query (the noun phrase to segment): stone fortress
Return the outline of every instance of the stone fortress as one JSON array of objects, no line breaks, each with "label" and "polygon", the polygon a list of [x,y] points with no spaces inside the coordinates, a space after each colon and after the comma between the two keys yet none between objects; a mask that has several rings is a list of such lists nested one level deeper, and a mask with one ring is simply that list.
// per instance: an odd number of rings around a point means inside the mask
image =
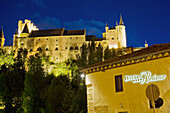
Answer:
[{"label": "stone fortress", "polygon": [[97,47],[99,43],[103,46],[104,50],[108,45],[110,47],[108,48],[122,49],[126,49],[127,51],[126,33],[125,26],[123,22],[122,16],[120,16],[120,18],[119,25],[116,21],[116,26],[114,27],[109,28],[107,23],[103,34],[103,38],[97,38],[96,36],[92,35],[86,35],[86,31],[85,29],[81,30],[66,30],[65,28],[57,29],[39,30],[31,21],[26,19],[25,21],[19,20],[18,25],[18,29],[15,33],[13,37],[13,46],[4,46],[5,40],[3,32],[3,29],[1,29],[0,36],[0,47],[9,52],[13,50],[15,54],[16,54],[19,48],[26,48],[28,51],[28,55],[35,55],[35,54],[40,52],[50,57],[50,60],[55,63],[60,62],[66,61],[70,58],[76,59],[76,56],[80,54],[81,47],[83,43],[87,44],[93,41],[94,39]]}]

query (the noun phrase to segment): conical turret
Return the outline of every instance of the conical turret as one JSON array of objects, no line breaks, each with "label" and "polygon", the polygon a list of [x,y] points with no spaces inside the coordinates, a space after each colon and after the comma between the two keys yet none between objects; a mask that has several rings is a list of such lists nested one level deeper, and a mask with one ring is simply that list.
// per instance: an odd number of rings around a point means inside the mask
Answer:
[{"label": "conical turret", "polygon": [[23,33],[29,33],[28,27],[26,23],[22,32]]},{"label": "conical turret", "polygon": [[124,25],[122,17],[122,15],[120,15],[120,20],[119,25]]},{"label": "conical turret", "polygon": [[5,42],[4,34],[3,31],[3,27],[1,27],[0,38],[0,47],[3,47]]}]

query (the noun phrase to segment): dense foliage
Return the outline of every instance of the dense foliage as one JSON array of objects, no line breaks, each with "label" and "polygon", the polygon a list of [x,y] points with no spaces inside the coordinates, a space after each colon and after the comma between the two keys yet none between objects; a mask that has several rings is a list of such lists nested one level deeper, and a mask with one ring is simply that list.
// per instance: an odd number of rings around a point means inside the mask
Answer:
[{"label": "dense foliage", "polygon": [[79,68],[81,68],[98,63],[113,57],[117,55],[115,49],[109,49],[109,47],[104,48],[100,43],[96,46],[96,43],[93,41],[87,45],[86,44],[82,44],[80,56],[78,57],[77,61],[71,59],[66,62],[58,63],[57,64],[50,62],[49,57],[41,54],[40,52],[33,56],[28,57],[27,54],[28,53],[26,49],[19,49],[16,56],[12,54],[8,54],[0,49],[0,52],[0,100],[1,107],[4,107],[4,113],[86,113],[87,111],[86,88],[85,83],[85,79],[80,77],[81,73],[79,72]]}]

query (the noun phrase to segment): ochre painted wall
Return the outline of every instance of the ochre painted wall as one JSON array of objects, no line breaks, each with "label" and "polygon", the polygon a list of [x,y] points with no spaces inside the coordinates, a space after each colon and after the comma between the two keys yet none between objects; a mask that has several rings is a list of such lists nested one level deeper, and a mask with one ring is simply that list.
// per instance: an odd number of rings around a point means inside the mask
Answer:
[{"label": "ochre painted wall", "polygon": [[[163,99],[164,103],[159,109],[156,109],[156,113],[170,113],[170,57],[165,57],[167,58],[162,58],[150,61],[143,62],[135,64],[107,70],[98,72],[92,73],[86,75],[87,95],[88,103],[92,106],[88,108],[88,112],[97,113],[105,112],[112,113],[117,113],[119,112],[128,111],[128,113],[153,113],[153,109],[150,109],[149,105],[149,101],[146,96],[145,92],[148,85],[150,84],[154,84],[158,86],[160,91],[160,97]],[[165,80],[161,81],[153,82],[151,82],[147,84],[134,83],[130,82],[124,82],[124,76],[127,75],[132,75],[139,74],[144,71],[148,71],[152,72],[152,76],[153,74],[160,75],[164,74],[167,76]],[[123,79],[123,92],[115,92],[115,75],[122,75]],[[89,101],[89,96],[91,96]]]}]

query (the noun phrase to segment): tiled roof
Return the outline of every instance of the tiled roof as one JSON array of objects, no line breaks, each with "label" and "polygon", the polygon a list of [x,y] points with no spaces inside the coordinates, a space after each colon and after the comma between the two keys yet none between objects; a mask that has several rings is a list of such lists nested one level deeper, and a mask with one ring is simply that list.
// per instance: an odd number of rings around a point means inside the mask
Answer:
[{"label": "tiled roof", "polygon": [[50,36],[61,36],[63,31],[63,29],[50,29],[46,30],[40,30],[32,31],[29,36],[30,37],[37,37]]},{"label": "tiled roof", "polygon": [[[166,43],[164,44],[156,44],[152,46],[150,46],[146,48],[144,48],[138,51],[136,51],[132,53],[117,57],[109,59],[103,62],[92,65],[87,67],[83,69],[80,70],[82,71],[86,71],[92,69],[96,67],[104,66],[108,64],[113,64],[119,62],[124,62],[128,60],[130,61],[134,59],[137,60],[135,59],[141,60],[142,56],[143,58],[144,56],[146,61],[146,57],[151,56],[151,60],[153,55],[159,55],[157,54],[160,53],[158,54],[163,53],[166,51],[168,51],[168,54],[170,54],[170,43]],[[157,56],[155,57],[158,58]]]},{"label": "tiled roof", "polygon": [[64,35],[85,35],[85,30],[65,30],[63,34]]},{"label": "tiled roof", "polygon": [[104,39],[102,38],[97,38],[96,36],[92,35],[86,35],[86,41],[102,41]]}]

